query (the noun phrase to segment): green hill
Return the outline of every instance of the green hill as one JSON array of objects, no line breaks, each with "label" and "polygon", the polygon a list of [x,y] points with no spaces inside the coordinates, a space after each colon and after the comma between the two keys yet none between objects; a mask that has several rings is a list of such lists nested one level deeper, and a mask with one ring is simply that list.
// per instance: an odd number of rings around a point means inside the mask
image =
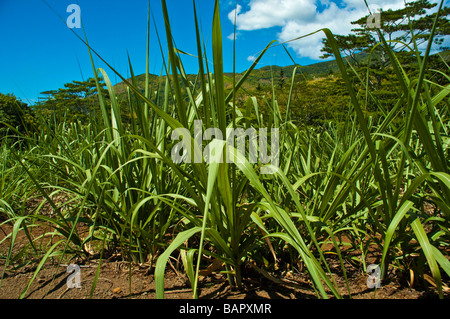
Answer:
[{"label": "green hill", "polygon": [[[246,83],[256,87],[257,83],[270,85],[271,81],[278,81],[282,72],[286,77],[290,77],[295,67],[294,65],[286,66],[283,67],[274,65],[272,66],[266,66],[253,70],[247,79]],[[305,66],[298,66],[297,74],[303,74],[308,79],[312,79],[325,76],[339,71],[336,62],[334,61],[328,61],[320,62]],[[165,82],[165,76],[161,77],[154,74],[150,74],[150,86],[155,87],[160,82]],[[139,87],[143,87],[145,80],[145,74],[135,76],[135,80]],[[125,90],[125,86],[123,82],[116,84],[116,88],[120,94]],[[195,81],[196,75],[192,74],[187,76],[189,80]],[[232,77],[233,73],[225,73],[225,76]],[[236,75],[238,80],[244,73],[244,72]]]},{"label": "green hill", "polygon": [[[261,113],[265,110],[274,90],[282,114],[288,102],[291,79],[295,67],[297,68],[290,106],[293,118],[309,124],[322,122],[330,119],[345,118],[349,101],[348,92],[341,77],[336,61],[332,60],[304,66],[266,66],[253,70],[247,78],[237,99],[238,107],[242,107],[247,103],[250,96],[256,97],[261,108]],[[376,104],[371,100],[360,102],[366,106],[366,112],[375,115],[380,109],[389,110],[398,96],[396,79],[389,66],[381,67],[377,66],[370,72],[372,96],[377,100]],[[156,98],[163,97],[166,78],[151,74],[149,78],[151,97],[157,104]],[[440,57],[436,54],[430,57],[428,68],[430,70],[442,68],[442,59],[446,62],[450,61],[450,51],[440,52]],[[407,73],[414,74],[418,72],[416,59],[404,54],[398,54],[402,56],[402,66]],[[127,101],[125,83],[118,83],[115,88],[120,100]],[[145,87],[145,73],[134,77],[133,81],[143,92]],[[363,99],[365,89],[353,75],[349,72],[356,89]],[[232,73],[225,73],[225,89],[229,91],[232,89]],[[186,76],[190,86],[196,84],[199,89],[197,74],[191,74]],[[367,62],[369,57],[365,52],[356,56],[359,62]],[[444,76],[433,73],[434,81],[440,82],[439,78]],[[359,73],[366,74],[366,68],[361,68]],[[237,81],[244,74],[236,74]],[[181,88],[185,87],[185,83],[181,83]]]},{"label": "green hill", "polygon": [[[271,66],[266,66],[259,68],[253,70],[246,80],[246,88],[255,87],[259,84],[263,86],[268,85],[270,86],[272,82],[277,83],[282,75],[289,79],[296,65],[291,65],[282,67],[282,66],[273,65]],[[307,80],[311,80],[339,72],[337,64],[335,60],[325,61],[303,66],[297,65],[297,74]],[[164,75],[161,79],[158,75],[150,74],[150,86],[155,89],[159,83],[164,83],[165,79]],[[135,80],[139,87],[143,88],[145,81],[145,74],[135,76]],[[361,61],[366,61],[368,55],[365,53],[361,53],[357,55],[357,59]],[[115,86],[119,93],[123,92],[125,88],[123,81]],[[196,75],[188,75],[188,79],[191,81],[195,81]],[[233,73],[225,73],[225,76],[232,77]],[[236,75],[238,80],[245,72]]]}]

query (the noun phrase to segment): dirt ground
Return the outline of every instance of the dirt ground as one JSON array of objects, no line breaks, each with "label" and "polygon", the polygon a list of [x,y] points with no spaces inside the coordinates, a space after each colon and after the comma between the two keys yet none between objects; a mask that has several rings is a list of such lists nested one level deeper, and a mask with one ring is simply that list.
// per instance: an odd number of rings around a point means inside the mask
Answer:
[{"label": "dirt ground", "polygon": [[[229,288],[228,282],[224,276],[216,274],[204,278],[200,283],[199,299],[315,299],[316,295],[306,280],[300,275],[293,276],[283,284],[274,282],[265,278],[254,276],[244,278],[244,286],[242,292]],[[142,299],[155,299],[155,286],[153,274],[147,274],[148,270],[135,266],[131,269],[131,278],[128,264],[118,263],[106,263],[102,265],[96,288],[93,294],[93,299],[121,299],[125,298]],[[85,299],[89,298],[97,267],[94,263],[90,265],[83,265],[81,269],[81,288],[68,288],[67,282],[70,274],[66,273],[66,266],[56,267],[50,265],[41,270],[29,289],[25,297],[31,299]],[[403,287],[395,283],[380,286],[375,295],[374,290],[367,288],[366,281],[367,277],[360,275],[350,279],[352,298],[357,299],[408,299],[437,298],[436,292],[430,291],[419,291],[414,289]],[[0,299],[16,299],[26,287],[35,272],[31,267],[17,272],[7,272],[1,284],[0,291]],[[165,286],[165,299],[192,299],[192,291],[184,277],[171,271],[166,275]],[[341,290],[345,294],[345,284]],[[342,281],[337,277],[338,282]]]},{"label": "dirt ground", "polygon": [[[253,267],[245,267],[243,271],[243,288],[239,290],[231,288],[225,276],[218,271],[205,274],[199,278],[199,299],[239,299],[243,300],[248,299],[318,299],[307,276],[299,272],[272,274]],[[98,280],[92,296],[93,299],[156,299],[155,284],[153,273],[154,268],[147,266],[132,265],[130,271],[130,264],[126,262],[103,260],[101,264]],[[67,273],[67,265],[62,265],[58,267],[55,258],[54,263],[48,262],[40,271],[26,293],[25,298],[30,299],[89,299],[98,265],[99,260],[92,260],[80,265],[80,272],[81,288],[69,288],[67,284],[70,273]],[[349,268],[348,279],[352,299],[438,299],[437,290],[430,285],[417,284],[409,287],[405,279],[392,277],[381,285],[376,291],[367,287],[367,281],[368,275]],[[0,282],[0,299],[18,299],[34,275],[37,263],[15,270],[8,269]],[[175,267],[168,267],[165,282],[165,299],[192,299],[192,291],[185,275]],[[342,276],[333,274],[343,296],[349,300],[348,288]],[[4,257],[9,246],[4,243],[0,247],[0,277],[3,272],[5,262]],[[0,241],[10,230],[4,224],[0,230]],[[18,239],[15,249],[20,249],[20,242],[26,240],[23,234]],[[450,299],[450,294],[447,288],[444,298]],[[273,277],[268,279],[262,273]],[[450,282],[443,282],[447,287]]]}]

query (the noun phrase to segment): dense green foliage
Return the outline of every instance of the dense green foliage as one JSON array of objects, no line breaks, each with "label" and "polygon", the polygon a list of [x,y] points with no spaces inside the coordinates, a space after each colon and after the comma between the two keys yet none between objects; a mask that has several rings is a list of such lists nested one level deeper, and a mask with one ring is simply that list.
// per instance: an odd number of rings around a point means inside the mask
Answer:
[{"label": "dense green foliage", "polygon": [[[35,107],[36,111],[44,118],[52,118],[57,124],[66,121],[72,122],[70,121],[78,120],[85,124],[96,119],[100,114],[100,108],[97,95],[97,88],[95,80],[96,79],[90,78],[85,81],[75,81],[65,84],[64,87],[57,90],[45,91],[41,93],[47,97],[40,101]],[[107,91],[102,83],[102,94],[108,99]]]},{"label": "dense green foliage", "polygon": [[17,99],[14,95],[10,94],[5,95],[0,93],[0,139],[2,139],[9,134],[14,136],[17,131],[27,133],[35,128],[36,124],[34,117],[33,111],[29,108],[27,104]]},{"label": "dense green foliage", "polygon": [[[81,104],[70,104],[70,111],[91,114],[81,105],[95,97],[92,88],[95,83],[100,114],[96,121],[69,121],[67,116],[55,116],[55,121],[41,122],[41,128],[24,148],[2,147],[0,155],[0,212],[15,228],[3,241],[10,240],[10,249],[3,257],[6,267],[20,267],[38,261],[31,283],[48,260],[106,258],[119,252],[124,260],[148,266],[155,276],[157,296],[163,298],[166,266],[171,257],[179,260],[191,284],[194,297],[198,297],[199,271],[213,259],[220,262],[230,285],[243,288],[243,273],[250,267],[272,271],[303,269],[311,278],[311,284],[319,298],[343,298],[347,293],[339,290],[332,273],[338,271],[346,278],[349,264],[366,273],[369,257],[374,257],[381,267],[383,280],[412,271],[419,281],[429,276],[443,298],[443,283],[449,279],[450,209],[449,98],[450,90],[449,65],[442,56],[429,56],[438,20],[431,27],[426,50],[420,54],[413,38],[409,54],[394,51],[379,31],[380,45],[390,62],[381,69],[371,63],[377,56],[366,52],[365,64],[358,66],[344,61],[335,38],[328,28],[322,30],[333,53],[338,73],[313,77],[300,67],[254,69],[272,43],[261,54],[247,71],[237,76],[224,73],[219,4],[216,0],[212,37],[213,69],[208,70],[197,15],[194,26],[197,34],[198,75],[186,75],[171,34],[169,12],[162,0],[168,51],[166,70],[172,70],[169,77],[151,76],[148,71],[143,75],[126,79],[99,56],[124,83],[113,87],[106,71],[95,67],[91,50],[88,46],[95,76],[88,89],[79,91],[83,99],[76,96],[74,85],[52,94],[59,102],[49,106],[63,109],[67,92],[74,90],[69,99]],[[280,133],[279,163],[249,162],[247,149],[243,152],[222,139],[198,142],[194,135],[196,119],[202,121],[203,129],[215,127],[224,132],[226,128],[278,129]],[[200,155],[201,163],[180,163],[172,161],[173,133],[181,127],[191,133],[191,153]],[[207,145],[216,152],[208,155],[222,157],[228,154],[231,161],[208,162],[204,153],[199,154]],[[12,248],[20,231],[28,237],[29,243],[17,251]],[[31,230],[42,224],[51,225],[52,231],[34,236]],[[35,196],[41,200],[39,205],[29,208],[26,203]],[[330,270],[330,257],[340,264],[340,270]],[[107,94],[102,91],[101,79],[106,84]],[[272,169],[272,174],[263,174],[263,169]],[[28,286],[20,297],[26,297]],[[123,109],[131,116],[123,116]]]}]

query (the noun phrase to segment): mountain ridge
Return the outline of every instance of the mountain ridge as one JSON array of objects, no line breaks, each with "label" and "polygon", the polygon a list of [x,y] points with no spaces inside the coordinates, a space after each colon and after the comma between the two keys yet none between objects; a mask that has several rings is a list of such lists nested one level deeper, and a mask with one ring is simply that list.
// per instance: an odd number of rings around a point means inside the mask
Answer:
[{"label": "mountain ridge", "polygon": [[[313,79],[326,76],[340,71],[339,70],[336,60],[323,60],[325,61],[318,62],[303,66],[294,64],[285,66],[272,65],[255,68],[248,76],[246,82],[247,83],[254,86],[269,84],[273,82],[279,81],[283,75],[286,79],[291,77],[295,67],[297,67],[297,75],[306,77],[304,79]],[[145,82],[145,73],[133,77],[140,88]],[[365,52],[362,52],[355,55],[356,61],[367,61],[369,54]],[[150,73],[150,84],[157,82],[166,77],[165,75],[161,76]],[[446,61],[450,61],[450,50],[448,50],[439,52]],[[125,87],[125,83],[121,82],[114,86],[121,92]],[[187,79],[194,81],[197,74],[188,74]],[[233,77],[233,72],[223,72],[226,77]],[[236,74],[237,79],[245,74],[246,71]],[[344,56],[344,63],[348,63]],[[131,82],[131,78],[126,79]]]}]

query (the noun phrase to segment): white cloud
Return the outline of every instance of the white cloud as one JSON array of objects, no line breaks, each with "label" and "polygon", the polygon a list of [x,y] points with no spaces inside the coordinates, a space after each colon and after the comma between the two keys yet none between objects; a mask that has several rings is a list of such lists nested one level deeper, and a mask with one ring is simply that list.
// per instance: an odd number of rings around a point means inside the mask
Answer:
[{"label": "white cloud", "polygon": [[236,37],[237,40],[241,34],[240,32],[236,32],[236,36],[234,32],[230,34],[227,36],[228,39],[233,41]]},{"label": "white cloud", "polygon": [[[316,7],[313,0],[252,0],[250,3],[250,9],[246,12],[242,13],[242,6],[238,5],[237,10],[238,15],[237,24],[240,30],[253,30],[265,28],[269,28],[275,26],[282,26],[290,20],[297,19],[307,21],[311,19],[316,11]],[[231,21],[234,22],[235,16],[235,10],[232,10],[228,16]]]},{"label": "white cloud", "polygon": [[252,62],[254,62],[256,60],[256,56],[250,55],[252,56],[247,57],[247,61]]},{"label": "white cloud", "polygon": [[[237,17],[236,24],[238,30],[249,31],[281,26],[281,30],[278,34],[278,40],[282,42],[297,38],[323,28],[328,28],[335,34],[348,34],[355,26],[350,23],[369,13],[363,0],[344,0],[340,1],[338,6],[333,0],[251,0],[248,4],[248,8],[244,13],[242,5],[237,5]],[[299,56],[318,59],[321,54],[320,50],[322,47],[321,39],[325,37],[323,31],[288,44]],[[369,6],[373,11],[379,8],[384,10],[400,8],[404,6],[404,0],[371,0]],[[227,17],[233,24],[235,20],[235,10],[232,10]]]}]

